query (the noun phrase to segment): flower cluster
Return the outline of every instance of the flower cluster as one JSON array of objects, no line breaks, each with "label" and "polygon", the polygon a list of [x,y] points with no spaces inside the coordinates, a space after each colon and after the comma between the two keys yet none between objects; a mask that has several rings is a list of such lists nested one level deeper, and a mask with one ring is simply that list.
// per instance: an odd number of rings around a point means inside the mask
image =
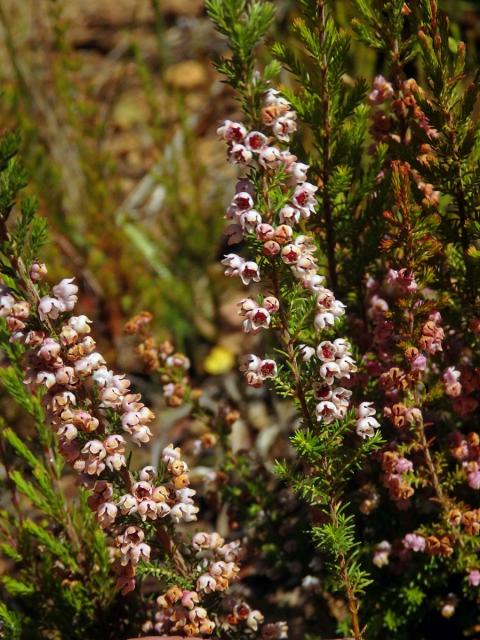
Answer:
[{"label": "flower cluster", "polygon": [[144,311],[131,318],[124,327],[124,332],[128,335],[137,335],[142,339],[136,350],[145,365],[147,371],[157,371],[160,375],[160,380],[163,386],[163,396],[168,407],[177,407],[184,403],[193,393],[196,398],[200,392],[196,390],[193,392],[186,374],[190,367],[190,361],[184,354],[176,352],[173,345],[167,340],[159,344],[149,331],[149,326],[153,318],[151,314]]},{"label": "flower cluster", "polygon": [[[156,599],[156,610],[152,619],[143,624],[143,632],[154,631],[163,635],[181,634],[188,637],[198,635],[212,635],[217,626],[216,622],[209,617],[207,610],[202,604],[209,594],[226,591],[231,583],[237,579],[240,568],[238,564],[241,548],[237,541],[228,543],[217,533],[197,532],[192,539],[192,549],[195,564],[196,586],[195,590],[183,589],[177,586],[172,587],[165,593]],[[265,619],[259,610],[252,610],[247,603],[236,601],[231,611],[222,617],[221,628],[234,630],[242,626],[248,633],[256,632]],[[266,624],[262,629],[262,638],[269,638],[279,640],[286,637],[286,623]]]},{"label": "flower cluster", "polygon": [[[227,277],[239,276],[244,285],[261,282],[260,261],[265,263],[265,276],[273,293],[264,297],[260,304],[250,297],[239,302],[240,314],[244,317],[243,328],[246,333],[257,333],[272,326],[272,314],[282,313],[278,290],[278,278],[288,269],[294,280],[315,301],[314,326],[317,332],[330,327],[345,313],[345,307],[324,284],[324,278],[318,272],[315,241],[311,236],[295,231],[300,222],[307,219],[315,212],[317,187],[307,181],[308,166],[301,162],[287,149],[280,149],[268,134],[258,131],[249,131],[240,123],[227,121],[217,130],[220,137],[227,142],[229,158],[233,162],[250,169],[249,177],[241,178],[237,184],[236,193],[227,211],[226,217],[234,222],[226,230],[229,244],[236,244],[249,234],[253,242],[261,242],[261,252],[256,261],[248,260],[234,253],[227,254],[222,261]],[[327,424],[346,417],[352,391],[338,385],[338,381],[349,378],[357,369],[347,341],[339,338],[333,341],[324,340],[315,348],[304,344],[297,347],[303,361],[317,365],[318,379],[313,386],[317,420]],[[290,133],[294,131],[295,116],[288,102],[274,90],[268,90],[264,97],[263,122],[271,130],[278,143],[288,142]],[[244,372],[247,384],[259,388],[267,378],[276,377],[277,367],[275,361],[248,354],[240,358],[240,370]],[[362,403],[357,410],[357,434],[363,438],[372,436],[379,424],[374,417],[375,412],[370,403]],[[267,192],[269,182],[282,186],[283,198],[274,207]],[[255,184],[264,184],[262,193],[255,193]],[[283,329],[280,319],[274,326]]]},{"label": "flower cluster", "polygon": [[[24,344],[27,375],[25,382],[33,392],[43,389],[42,400],[48,422],[57,434],[60,451],[67,461],[80,475],[80,481],[90,492],[88,503],[99,524],[113,540],[110,555],[118,589],[125,595],[135,588],[138,563],[153,561],[152,527],[146,523],[153,523],[161,540],[167,535],[164,522],[169,521],[168,531],[177,523],[195,521],[199,510],[193,499],[196,492],[190,488],[189,467],[181,457],[180,449],[171,443],[162,450],[160,470],[148,465],[136,473],[126,468],[126,438],[139,445],[149,441],[152,434],[149,427],[155,415],[141,402],[141,395],[131,391],[128,379],[109,370],[91,335],[91,321],[85,316],[73,316],[78,290],[72,279],[65,279],[52,288],[52,295],[32,296],[33,301],[18,300],[11,291],[4,289],[0,296],[0,316],[5,318],[12,340]],[[175,614],[163,611],[162,620],[175,618],[175,631],[187,635],[197,634],[211,635],[215,625],[202,607],[196,606],[202,597],[213,592],[224,592],[239,573],[238,559],[240,548],[238,542],[226,543],[217,533],[196,535],[189,553],[196,561],[197,592],[183,592],[175,599],[176,589],[161,601],[175,606]],[[156,359],[178,385],[189,365],[188,360],[165,343],[156,349]],[[46,273],[45,265],[34,263],[26,291],[31,291]],[[142,314],[130,322],[128,333],[142,332],[151,320],[149,314]],[[248,623],[251,629],[263,617],[257,612]],[[179,554],[168,542],[168,553]],[[264,302],[273,312],[274,302]],[[185,615],[179,616],[179,601]],[[147,362],[152,363],[151,353]]]},{"label": "flower cluster", "polygon": [[[377,141],[387,141],[410,144],[412,140],[412,133],[411,128],[401,134],[396,132],[395,126],[398,121],[408,122],[411,126],[419,127],[425,134],[428,139],[433,140],[438,137],[438,132],[431,124],[427,116],[418,103],[418,99],[424,97],[423,91],[413,78],[403,80],[397,94],[391,83],[380,75],[375,77],[372,90],[369,96],[370,104],[374,107],[373,116],[372,134]],[[381,109],[386,104],[389,108]]]},{"label": "flower cluster", "polygon": [[273,296],[266,296],[260,305],[251,298],[242,299],[239,304],[239,315],[245,317],[243,324],[243,329],[245,333],[257,334],[261,329],[270,327],[272,315],[276,313],[279,309],[279,300]]},{"label": "flower cluster", "polygon": [[405,457],[400,455],[394,451],[388,450],[383,452],[381,459],[381,464],[383,473],[382,478],[383,485],[388,489],[391,499],[405,506],[406,501],[413,495],[414,490],[409,481],[407,475],[413,468],[413,463]]},{"label": "flower cluster", "polygon": [[467,480],[469,487],[476,490],[480,489],[480,438],[477,432],[469,432],[466,436],[459,432],[455,432],[451,437],[450,442],[450,450],[455,459],[460,462],[466,475]]}]

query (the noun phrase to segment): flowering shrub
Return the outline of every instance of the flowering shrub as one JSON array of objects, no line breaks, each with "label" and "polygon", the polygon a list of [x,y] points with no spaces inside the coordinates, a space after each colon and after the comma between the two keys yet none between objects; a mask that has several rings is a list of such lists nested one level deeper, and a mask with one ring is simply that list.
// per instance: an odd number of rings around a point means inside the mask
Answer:
[{"label": "flowering shrub", "polygon": [[[101,631],[105,637],[156,634],[160,636],[281,639],[340,635],[354,640],[433,638],[446,628],[451,639],[475,634],[478,624],[480,503],[480,436],[476,430],[480,385],[478,357],[479,188],[478,75],[472,75],[465,47],[434,0],[418,2],[357,0],[351,33],[340,26],[332,6],[322,0],[299,0],[287,41],[276,41],[267,52],[261,45],[275,24],[274,5],[263,0],[206,0],[207,12],[231,50],[215,64],[240,101],[241,113],[222,122],[216,133],[239,177],[226,212],[225,251],[219,261],[235,295],[241,330],[238,376],[216,386],[199,374],[195,351],[184,356],[167,341],[157,341],[153,316],[144,310],[126,323],[125,334],[136,337],[138,354],[161,401],[159,422],[138,391],[143,380],[113,372],[97,348],[94,323],[77,309],[79,290],[73,277],[49,286],[47,267],[37,258],[48,235],[33,198],[18,198],[27,181],[17,157],[18,137],[5,133],[0,144],[1,338],[6,361],[0,377],[6,392],[32,419],[34,430],[29,439],[2,420],[1,454],[10,504],[0,515],[1,549],[15,577],[3,576],[2,633],[11,638],[81,637]],[[382,71],[367,81],[350,77],[349,47],[353,38],[377,56]],[[255,434],[254,406],[272,431]],[[180,416],[170,430],[163,423],[171,416]],[[152,447],[148,465],[140,451]]]}]

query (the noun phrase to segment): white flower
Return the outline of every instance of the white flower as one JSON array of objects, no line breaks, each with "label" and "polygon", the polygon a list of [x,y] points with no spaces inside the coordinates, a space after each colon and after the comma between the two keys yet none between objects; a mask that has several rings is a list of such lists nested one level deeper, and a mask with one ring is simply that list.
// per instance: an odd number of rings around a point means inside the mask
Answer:
[{"label": "white flower", "polygon": [[221,264],[227,267],[224,272],[226,276],[231,277],[239,274],[241,269],[245,263],[244,259],[236,254],[230,253],[231,254],[226,254],[221,262]]},{"label": "white flower", "polygon": [[338,410],[336,404],[330,401],[326,400],[321,402],[317,404],[316,409],[316,413],[317,421],[322,421],[326,424],[329,424],[339,417],[338,414]]},{"label": "white flower", "polygon": [[240,144],[234,144],[230,150],[229,159],[234,164],[247,165],[252,159],[252,152],[245,147],[244,145]]},{"label": "white flower", "polygon": [[207,573],[202,575],[197,579],[196,586],[196,591],[202,591],[206,593],[211,593],[215,591],[217,585],[216,581],[214,577]]},{"label": "white flower", "polygon": [[149,482],[151,481],[156,477],[157,473],[155,467],[151,466],[145,466],[140,470],[139,475],[140,480]]},{"label": "white flower", "polygon": [[133,442],[139,446],[144,443],[148,443],[152,436],[153,435],[151,431],[147,425],[143,425],[141,426],[137,426],[132,430],[131,434],[131,438]]},{"label": "white flower", "polygon": [[335,378],[339,378],[344,377],[337,363],[333,361],[329,361],[321,365],[320,370],[320,374],[325,380],[327,384],[332,384]]},{"label": "white flower", "polygon": [[179,447],[176,447],[171,443],[165,447],[162,452],[162,460],[167,464],[175,460],[180,460],[181,456],[181,452]]},{"label": "white flower", "polygon": [[257,308],[246,313],[247,317],[243,324],[243,330],[247,333],[252,332],[256,333],[262,328],[268,328],[270,324],[271,320],[270,313],[266,309],[261,307],[257,307]]},{"label": "white flower", "polygon": [[309,167],[309,165],[302,163],[298,162],[294,162],[290,167],[289,172],[291,173],[292,177],[296,183],[301,183],[305,182],[307,178],[307,174]]},{"label": "white flower", "polygon": [[130,560],[133,564],[137,564],[141,561],[149,560],[151,551],[151,547],[145,543],[141,543],[131,548],[128,555]]},{"label": "white flower", "polygon": [[42,385],[49,389],[56,384],[56,378],[55,374],[51,372],[42,371],[37,373],[35,380],[37,385]]},{"label": "white flower", "polygon": [[311,359],[315,354],[315,350],[314,348],[307,345],[300,345],[300,354],[304,362],[309,362]]},{"label": "white flower", "polygon": [[90,334],[90,326],[89,326],[92,322],[88,317],[84,315],[78,316],[72,316],[68,321],[69,326],[73,329],[80,334]]},{"label": "white flower", "polygon": [[290,111],[275,120],[273,126],[273,132],[276,137],[283,142],[288,142],[290,139],[290,134],[297,130],[296,115],[293,111]]},{"label": "white flower", "polygon": [[48,318],[54,320],[58,318],[60,314],[66,310],[63,301],[57,299],[49,296],[43,296],[38,305],[38,310],[39,316],[41,321],[45,321]]},{"label": "white flower", "polygon": [[118,509],[116,505],[110,502],[107,502],[100,505],[97,511],[97,519],[99,523],[102,528],[107,528],[112,525],[116,518],[118,513]]},{"label": "white flower", "polygon": [[293,196],[293,203],[302,213],[303,217],[307,218],[315,211],[316,201],[314,193],[319,189],[317,187],[307,182],[305,182],[295,188]]},{"label": "white flower", "polygon": [[73,367],[69,366],[65,366],[60,368],[56,370],[55,375],[57,383],[61,385],[74,385],[78,380],[77,376],[75,375],[75,371]]},{"label": "white flower", "polygon": [[57,434],[59,438],[64,438],[69,442],[75,440],[78,434],[78,430],[73,424],[65,423],[58,429]]},{"label": "white flower", "polygon": [[156,503],[156,505],[157,513],[158,517],[163,518],[170,514],[171,509],[169,505],[165,502],[158,502],[160,503]]},{"label": "white flower", "polygon": [[317,274],[307,274],[303,279],[303,286],[308,289],[314,293],[318,293],[324,288],[323,285],[325,278]]},{"label": "white flower", "polygon": [[301,249],[294,244],[287,244],[282,248],[281,253],[281,257],[284,263],[289,265],[293,265],[297,262],[301,255]]},{"label": "white flower", "polygon": [[105,458],[105,463],[108,468],[112,471],[118,471],[126,466],[126,459],[124,455],[119,453],[115,453],[110,455]]},{"label": "white flower", "polygon": [[239,361],[240,364],[239,369],[242,372],[256,372],[262,362],[260,358],[254,354],[248,354],[240,356]]},{"label": "white flower", "polygon": [[260,282],[260,275],[258,266],[255,262],[251,261],[247,261],[242,264],[239,268],[239,274],[242,281],[244,285],[249,285],[251,281],[256,282]]},{"label": "white flower", "polygon": [[279,220],[281,224],[288,224],[292,226],[300,221],[301,214],[300,210],[290,205],[286,205],[280,210],[279,215]]},{"label": "white flower", "polygon": [[[373,437],[376,428],[380,427],[380,425],[376,419],[370,414],[366,417],[361,417],[357,420],[356,425],[356,432],[362,439]],[[369,404],[371,403],[362,403],[362,405]],[[358,416],[358,409],[357,414]]]},{"label": "white flower", "polygon": [[176,490],[175,494],[178,501],[187,504],[193,504],[193,496],[196,495],[196,491],[188,487]]},{"label": "white flower", "polygon": [[217,135],[223,139],[228,142],[240,142],[246,137],[247,131],[245,127],[240,123],[234,122],[230,120],[226,120],[217,130]]},{"label": "white flower", "polygon": [[83,376],[88,376],[92,374],[95,370],[106,364],[105,360],[101,354],[97,352],[94,352],[85,357],[78,360],[74,363],[75,370],[78,375]]},{"label": "white flower", "polygon": [[290,103],[286,99],[282,97],[279,91],[274,89],[268,89],[265,94],[264,99],[264,106],[279,106],[290,107]]},{"label": "white flower", "polygon": [[64,279],[52,289],[53,293],[63,304],[66,311],[72,311],[78,299],[77,295],[78,291],[78,287],[73,284],[74,277],[69,279]]},{"label": "white flower", "polygon": [[258,625],[263,623],[264,617],[261,612],[257,610],[252,610],[249,614],[246,621],[246,626],[253,631],[258,631]]},{"label": "white flower", "polygon": [[318,346],[316,351],[318,358],[324,362],[333,361],[335,360],[337,354],[337,350],[334,344],[330,341],[322,341]]},{"label": "white flower", "polygon": [[254,153],[259,153],[266,145],[268,141],[267,137],[263,133],[256,131],[251,131],[246,137],[245,141],[245,145],[248,149]]},{"label": "white flower", "polygon": [[260,213],[253,209],[251,209],[244,212],[240,215],[240,223],[243,230],[247,232],[254,232],[257,226],[262,223],[262,219]]},{"label": "white flower", "polygon": [[231,224],[226,228],[225,233],[227,238],[227,242],[228,246],[240,243],[243,239],[243,231],[241,226],[237,224]]},{"label": "white flower", "polygon": [[375,414],[375,410],[372,405],[373,405],[373,403],[364,401],[357,407],[356,412],[357,418],[364,418],[372,416],[376,415]]},{"label": "white flower", "polygon": [[272,378],[277,375],[277,366],[274,360],[270,359],[265,359],[261,361],[258,369],[258,373],[261,379]]},{"label": "white flower", "polygon": [[5,294],[0,296],[0,317],[7,317],[11,311],[15,303],[15,299],[9,294]]},{"label": "white flower", "polygon": [[211,544],[211,534],[204,532],[197,532],[192,539],[192,545],[195,550],[199,551],[203,549],[208,549]]},{"label": "white flower", "polygon": [[262,149],[259,154],[258,162],[264,169],[268,169],[270,167],[274,167],[278,163],[280,156],[279,150],[275,147],[268,146],[263,148]]}]

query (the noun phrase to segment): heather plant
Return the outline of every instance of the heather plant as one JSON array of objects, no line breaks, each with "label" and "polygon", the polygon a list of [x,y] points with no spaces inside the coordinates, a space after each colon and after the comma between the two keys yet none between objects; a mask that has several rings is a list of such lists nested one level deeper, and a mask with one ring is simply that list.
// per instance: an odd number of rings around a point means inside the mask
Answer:
[{"label": "heather plant", "polygon": [[[1,578],[5,602],[0,609],[5,637],[87,637],[101,631],[107,637],[138,635],[271,639],[312,637],[366,640],[473,636],[478,630],[480,437],[476,430],[480,387],[478,351],[479,190],[478,71],[457,30],[434,0],[417,2],[362,0],[349,4],[301,0],[286,7],[262,0],[206,0],[206,9],[228,49],[214,63],[238,101],[216,132],[238,179],[225,214],[225,251],[218,257],[227,278],[225,296],[235,296],[242,338],[236,341],[240,373],[206,377],[195,349],[179,354],[150,310],[132,317],[124,331],[135,338],[145,372],[130,378],[110,370],[95,341],[97,323],[76,310],[79,289],[72,277],[53,285],[39,256],[48,234],[33,198],[19,196],[27,181],[17,157],[18,137],[5,133],[0,147],[1,341],[5,362],[0,381],[31,426],[1,421],[1,452],[8,505],[0,514],[1,551],[13,575]],[[170,223],[162,238],[165,261],[160,261],[128,201],[117,216],[118,233],[140,243],[158,275],[171,265],[186,278],[169,295],[196,316],[194,280],[208,270],[221,240],[209,237],[210,212],[203,217],[203,180],[214,175],[197,173],[195,141],[186,125],[179,155],[152,171],[166,189]],[[132,49],[152,115],[152,136],[164,144],[151,73],[138,46]],[[271,431],[256,434],[251,414],[260,407]],[[148,405],[153,388],[162,419],[158,423]],[[191,177],[187,201],[199,205],[183,207],[184,171]],[[287,20],[278,25],[276,10],[286,11]],[[189,330],[176,325],[180,343]],[[142,453],[151,445],[149,465]],[[162,73],[167,52],[160,51]]]},{"label": "heather plant", "polygon": [[[29,197],[19,201],[21,216],[11,227],[8,222],[19,192],[25,185],[25,174],[16,157],[18,142],[14,135],[6,135],[2,141],[3,185],[1,211],[3,224],[1,313],[4,349],[11,366],[3,371],[2,382],[15,400],[34,417],[38,442],[42,447],[43,461],[10,428],[3,431],[2,438],[27,465],[26,469],[13,469],[2,445],[5,467],[16,513],[2,513],[3,553],[17,565],[21,580],[5,577],[3,583],[8,594],[18,597],[17,606],[25,599],[25,614],[1,608],[4,625],[12,637],[32,637],[31,624],[41,636],[52,632],[67,633],[66,628],[77,615],[82,621],[75,633],[91,633],[119,593],[124,596],[135,590],[139,578],[154,577],[161,595],[147,604],[142,630],[209,637],[215,629],[257,631],[264,615],[241,600],[226,602],[222,610],[218,597],[239,574],[240,541],[227,542],[217,532],[197,532],[184,538],[175,525],[196,521],[199,509],[194,502],[187,463],[182,460],[179,448],[170,444],[163,448],[158,468],[149,465],[133,472],[122,432],[138,447],[150,441],[153,412],[141,402],[140,394],[132,393],[128,379],[109,370],[91,335],[91,320],[85,315],[73,315],[79,289],[70,277],[51,288],[45,282],[47,267],[34,257],[46,238],[44,219],[35,216],[36,203]],[[67,506],[59,485],[63,461],[79,475],[78,484],[89,492],[82,493],[80,506]],[[17,492],[28,498],[40,514],[40,522],[23,518]],[[114,632],[127,632],[141,611],[129,615],[125,605]],[[186,358],[170,353],[165,362],[173,374],[187,365]],[[283,637],[283,624],[266,626],[269,637]],[[34,618],[30,609],[46,593],[52,594]],[[202,606],[211,599],[215,614]],[[35,559],[43,547],[48,551],[42,559]],[[83,549],[91,536],[92,548]]]},{"label": "heather plant", "polygon": [[[293,35],[301,46],[297,52],[288,44],[274,44],[272,52],[296,80],[293,88],[282,86],[282,95],[268,87],[271,64],[265,77],[236,61],[249,58],[248,48],[242,50],[241,15],[248,33],[249,17],[262,7],[240,3],[211,2],[210,13],[230,39],[233,56],[221,69],[243,98],[247,126],[227,121],[219,132],[229,147],[229,160],[246,169],[227,214],[235,223],[227,228],[229,243],[245,242],[251,252],[247,259],[229,253],[224,260],[227,275],[239,275],[244,284],[263,282],[268,297],[248,298],[239,303],[246,333],[267,328],[278,329],[278,354],[287,361],[288,369],[265,357],[245,356],[240,363],[248,384],[258,385],[272,377],[278,392],[294,397],[303,420],[291,438],[299,457],[310,465],[293,475],[290,464],[280,463],[276,470],[314,506],[336,505],[323,515],[329,522],[310,528],[321,550],[334,557],[331,590],[342,589],[350,612],[350,623],[340,625],[356,638],[426,631],[418,610],[428,619],[431,603],[447,620],[461,609],[452,629],[475,625],[475,615],[468,621],[468,599],[477,597],[467,586],[459,587],[457,573],[471,588],[475,583],[476,542],[469,522],[475,512],[475,492],[467,500],[450,448],[463,466],[463,480],[475,491],[475,434],[461,436],[459,419],[448,422],[444,399],[462,397],[461,373],[449,358],[456,352],[472,375],[476,322],[468,307],[476,300],[475,277],[478,153],[475,108],[478,93],[477,76],[469,79],[465,64],[465,46],[450,37],[448,21],[433,1],[411,6],[407,3],[357,3],[358,17],[352,25],[360,41],[385,55],[386,77],[378,75],[369,91],[363,81],[346,82],[349,36],[337,26],[328,2],[299,2],[301,16],[293,22]],[[386,442],[377,435],[359,446],[347,434],[354,420],[345,413],[357,381],[383,404]],[[319,248],[333,289],[346,292],[352,306],[348,329],[363,355],[358,373],[344,340],[334,340],[330,328],[345,311],[318,276],[314,249]],[[379,591],[364,571],[367,546],[355,544],[351,505],[345,494],[359,506],[356,530],[372,549],[373,564],[389,575],[402,576]],[[357,436],[372,436],[377,425],[370,403],[361,403],[357,412]],[[477,405],[474,382],[467,385],[467,396],[453,402],[465,428]],[[294,144],[294,151],[308,160],[315,183],[307,182],[307,168],[280,143],[288,142],[297,129],[297,119],[309,129]],[[375,513],[383,496],[379,481],[401,512],[387,522]],[[298,295],[292,280],[317,294],[317,315],[307,307],[304,290]],[[426,76],[425,90],[405,74],[414,61]],[[366,627],[358,620],[358,597],[370,585],[373,598],[365,597]],[[315,351],[313,335],[305,329],[312,322],[327,335]],[[442,352],[446,334],[452,341],[445,363],[429,359]],[[352,376],[348,390],[330,388],[335,379]],[[414,516],[423,524],[399,537],[399,532]],[[247,100],[252,94],[264,96],[255,113]],[[225,28],[227,12],[235,13],[235,33]],[[411,553],[426,552],[427,560],[421,567],[413,561]],[[293,276],[288,285],[280,274],[289,265]],[[347,480],[358,463],[357,488]],[[441,310],[454,321],[443,330]],[[301,360],[308,360],[303,378]],[[464,590],[463,610],[458,592]],[[376,613],[378,600],[386,604]],[[397,428],[391,434],[388,420]]]}]

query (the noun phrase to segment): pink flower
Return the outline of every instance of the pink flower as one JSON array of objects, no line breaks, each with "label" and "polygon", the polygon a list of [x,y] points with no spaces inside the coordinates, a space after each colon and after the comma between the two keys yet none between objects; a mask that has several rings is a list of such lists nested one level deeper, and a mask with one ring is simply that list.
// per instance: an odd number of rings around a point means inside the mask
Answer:
[{"label": "pink flower", "polygon": [[386,277],[386,282],[392,289],[392,293],[399,295],[406,293],[413,293],[418,289],[412,272],[405,268],[403,268],[398,271],[393,269],[389,270]]},{"label": "pink flower", "polygon": [[480,585],[480,571],[477,569],[471,569],[469,573],[467,579],[469,584],[472,586],[476,587]]},{"label": "pink flower", "polygon": [[270,240],[274,237],[274,230],[271,225],[264,223],[260,223],[256,228],[256,233],[257,239],[263,242]]},{"label": "pink flower", "polygon": [[191,610],[199,603],[199,596],[195,591],[191,591],[185,590],[182,594],[181,602],[184,607]]},{"label": "pink flower", "polygon": [[[43,342],[40,348],[37,352],[39,358],[46,362],[54,363],[57,359],[60,353],[61,349],[61,345],[52,338],[46,338]],[[61,365],[61,359],[60,362]]]},{"label": "pink flower", "polygon": [[45,264],[37,261],[34,261],[31,266],[29,274],[32,281],[37,282],[43,279],[47,274],[47,269]]},{"label": "pink flower", "polygon": [[453,367],[449,367],[443,372],[442,378],[445,384],[445,393],[452,397],[458,397],[461,393],[462,389],[461,385],[459,381],[461,374],[458,370]]},{"label": "pink flower", "polygon": [[468,484],[471,488],[475,490],[479,490],[480,488],[480,470],[476,470],[467,474],[467,478]]},{"label": "pink flower", "polygon": [[419,353],[410,364],[412,371],[418,370],[419,371],[425,371],[427,363],[427,359],[425,355],[421,353]]},{"label": "pink flower", "polygon": [[426,542],[424,537],[420,535],[412,533],[409,533],[404,536],[403,540],[403,544],[406,549],[409,549],[415,552],[422,552],[425,550]]},{"label": "pink flower", "polygon": [[372,92],[368,96],[370,103],[374,105],[379,105],[392,97],[394,92],[392,84],[385,79],[383,75],[377,75],[374,79]]},{"label": "pink flower", "polygon": [[407,473],[413,469],[413,463],[407,459],[403,457],[402,457],[397,460],[395,467],[395,472],[399,474]]}]

